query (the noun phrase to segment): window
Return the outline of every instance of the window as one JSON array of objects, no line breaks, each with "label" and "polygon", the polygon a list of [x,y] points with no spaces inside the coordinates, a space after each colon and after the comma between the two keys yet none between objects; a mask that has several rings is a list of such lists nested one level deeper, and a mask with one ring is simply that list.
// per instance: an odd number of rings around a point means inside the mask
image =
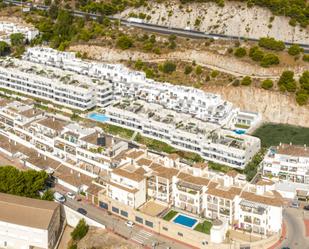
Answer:
[{"label": "window", "polygon": [[179,232],[178,231],[178,235],[182,237],[183,237],[183,234]]},{"label": "window", "polygon": [[143,224],[143,218],[136,216],[135,219],[135,221],[141,224]]},{"label": "window", "polygon": [[163,230],[168,231],[168,228],[166,227],[162,227]]},{"label": "window", "polygon": [[119,213],[119,209],[115,207],[112,207],[112,211],[116,213]]},{"label": "window", "polygon": [[121,210],[121,215],[125,217],[128,217],[128,212]]},{"label": "window", "polygon": [[145,225],[153,228],[153,222],[152,222],[145,220]]}]

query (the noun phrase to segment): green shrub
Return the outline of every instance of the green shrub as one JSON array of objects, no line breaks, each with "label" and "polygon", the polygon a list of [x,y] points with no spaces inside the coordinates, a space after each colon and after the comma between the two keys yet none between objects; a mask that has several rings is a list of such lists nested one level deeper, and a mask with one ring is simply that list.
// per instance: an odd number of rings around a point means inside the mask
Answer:
[{"label": "green shrub", "polygon": [[296,95],[296,102],[300,105],[306,105],[308,102],[309,95],[305,90],[301,90],[297,92]]},{"label": "green shrub", "polygon": [[284,71],[281,75],[279,80],[278,82],[278,86],[279,86],[281,91],[284,91],[295,92],[297,87],[296,82],[294,78],[294,72],[292,71]]},{"label": "green shrub", "polygon": [[19,46],[24,44],[25,37],[24,36],[22,33],[14,33],[10,35],[10,41],[12,46]]},{"label": "green shrub", "polygon": [[241,47],[240,47],[236,49],[234,53],[235,56],[239,58],[241,58],[245,56],[246,56],[247,53],[245,48]]},{"label": "green shrub", "polygon": [[270,53],[266,54],[265,54],[262,59],[260,63],[261,66],[264,67],[268,67],[272,65],[278,65],[280,62],[279,57],[277,55]]},{"label": "green shrub", "polygon": [[6,54],[10,52],[10,47],[6,42],[2,41],[0,41],[0,56],[6,55]]},{"label": "green shrub", "polygon": [[308,62],[309,62],[309,55],[305,54],[304,56],[303,54],[303,61]]},{"label": "green shrub", "polygon": [[301,87],[309,93],[309,71],[305,71],[299,79],[299,84],[300,82]]},{"label": "green shrub", "polygon": [[78,241],[82,239],[87,233],[89,229],[89,227],[86,223],[84,219],[81,219],[75,228],[71,233],[71,236],[74,241]]},{"label": "green shrub", "polygon": [[267,90],[272,88],[273,86],[273,81],[271,79],[267,79],[263,81],[261,85],[262,88]]},{"label": "green shrub", "polygon": [[252,81],[251,77],[250,76],[246,76],[242,79],[241,84],[242,85],[247,86],[251,85]]},{"label": "green shrub", "polygon": [[195,72],[197,75],[201,75],[203,71],[202,67],[198,65],[195,70]]},{"label": "green shrub", "polygon": [[120,36],[117,40],[117,44],[116,42],[117,47],[121,48],[123,50],[131,48],[133,45],[133,40],[129,37],[125,35]]},{"label": "green shrub", "polygon": [[262,60],[264,56],[264,52],[261,50],[260,50],[258,46],[253,46],[255,47],[250,48],[249,52],[249,56],[252,60],[256,61],[260,61]]},{"label": "green shrub", "polygon": [[136,68],[134,69],[141,70],[143,68],[144,64],[142,60],[138,59],[135,63],[134,67]]},{"label": "green shrub", "polygon": [[191,73],[193,69],[192,66],[188,65],[187,66],[186,64],[184,73],[187,74],[187,75]]},{"label": "green shrub", "polygon": [[166,61],[160,68],[162,72],[167,73],[171,73],[175,71],[176,69],[176,64],[170,61]]},{"label": "green shrub", "polygon": [[214,78],[215,78],[219,75],[219,71],[215,70],[214,69],[211,73],[211,77]]},{"label": "green shrub", "polygon": [[235,79],[232,84],[234,87],[235,85],[235,87],[240,85],[240,80],[239,79]]},{"label": "green shrub", "polygon": [[281,51],[285,49],[285,45],[284,42],[275,40],[274,38],[270,37],[262,37],[261,39],[260,37],[259,43],[258,41],[259,46],[264,48],[277,51]]},{"label": "green shrub", "polygon": [[300,45],[294,44],[290,46],[288,50],[288,53],[293,56],[299,55],[300,53],[304,51],[304,49],[299,46]]}]

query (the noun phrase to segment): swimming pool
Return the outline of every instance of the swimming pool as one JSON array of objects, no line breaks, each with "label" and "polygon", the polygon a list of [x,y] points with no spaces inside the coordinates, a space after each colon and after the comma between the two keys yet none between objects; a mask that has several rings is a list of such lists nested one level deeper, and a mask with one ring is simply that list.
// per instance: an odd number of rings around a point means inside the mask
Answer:
[{"label": "swimming pool", "polygon": [[233,131],[237,134],[245,134],[246,132],[247,131],[243,130],[237,129],[239,130],[235,130]]},{"label": "swimming pool", "polygon": [[88,115],[88,118],[92,119],[99,122],[105,122],[109,120],[109,119],[106,115],[98,113],[92,113]]},{"label": "swimming pool", "polygon": [[180,214],[179,213],[173,221],[175,223],[191,228],[197,223],[197,219],[196,219]]}]

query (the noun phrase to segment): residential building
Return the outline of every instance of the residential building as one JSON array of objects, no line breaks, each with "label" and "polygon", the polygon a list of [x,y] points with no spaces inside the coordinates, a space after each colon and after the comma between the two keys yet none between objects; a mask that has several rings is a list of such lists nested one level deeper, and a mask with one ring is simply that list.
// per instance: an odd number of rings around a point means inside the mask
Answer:
[{"label": "residential building", "polygon": [[32,40],[39,34],[39,31],[35,28],[34,27],[24,23],[22,24],[16,22],[12,22],[0,21],[0,40],[3,41],[4,41],[10,44],[10,35],[16,33],[20,33],[24,35],[25,39],[26,40],[30,42]]},{"label": "residential building", "polygon": [[22,248],[25,249],[38,248],[51,249],[55,248],[61,232],[61,222],[60,205],[55,202],[45,201],[0,193],[0,247],[10,249],[18,249]]},{"label": "residential building", "polygon": [[10,58],[0,60],[0,87],[9,90],[11,90],[28,95],[32,97],[48,101],[71,108],[84,111],[97,105],[102,106],[108,105],[112,99],[110,83],[98,79],[80,75],[71,72],[56,68],[45,66],[27,61]]},{"label": "residential building", "polygon": [[263,175],[268,176],[278,177],[280,180],[294,183],[309,184],[309,150],[306,145],[302,146],[289,144],[282,144],[270,147],[261,164],[263,171]]},{"label": "residential building", "polygon": [[130,99],[126,99],[106,108],[106,115],[110,118],[107,122],[137,131],[148,137],[162,141],[182,150],[187,150],[199,154],[207,160],[227,165],[231,167],[239,168],[243,169],[247,164],[260,149],[260,141],[258,138],[242,134],[229,130],[223,129],[217,124],[201,121],[200,119],[194,118],[190,115],[163,108],[160,104],[150,104],[144,101],[135,101]]}]

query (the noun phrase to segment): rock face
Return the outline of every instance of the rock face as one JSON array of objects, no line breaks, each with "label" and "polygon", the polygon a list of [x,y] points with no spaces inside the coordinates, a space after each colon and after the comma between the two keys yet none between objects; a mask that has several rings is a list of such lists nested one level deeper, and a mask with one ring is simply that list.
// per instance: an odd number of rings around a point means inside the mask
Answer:
[{"label": "rock face", "polygon": [[279,92],[270,91],[257,88],[249,87],[234,87],[204,87],[205,91],[221,94],[223,98],[233,103],[237,106],[244,110],[261,113],[263,117],[263,121],[268,122],[280,123],[300,126],[309,127],[309,105],[301,107],[297,104],[293,96],[285,95]]},{"label": "rock face", "polygon": [[[140,59],[144,61],[153,62],[157,62],[167,60],[178,60],[191,62],[194,61],[198,64],[214,70],[218,70],[227,73],[237,76],[243,76],[250,75],[256,78],[279,78],[282,72],[288,68],[277,66],[278,67],[265,68],[242,61],[235,58],[222,55],[207,51],[199,51],[193,50],[177,51],[159,55],[130,50],[126,51],[91,45],[75,45],[70,47],[70,51],[75,51],[86,52],[90,58],[105,61],[112,63],[116,63],[122,60],[136,60]],[[289,69],[294,71],[297,76],[305,70],[309,69],[305,67],[299,66],[297,67],[290,67]]]},{"label": "rock face", "polygon": [[[309,28],[301,28],[300,26],[292,27],[289,23],[289,19],[281,16],[277,16],[272,20],[273,15],[267,8],[256,7],[248,8],[245,4],[238,1],[225,1],[225,7],[220,7],[213,2],[205,3],[191,3],[188,5],[182,5],[181,9],[179,8],[180,2],[171,2],[169,4],[165,2],[161,4],[153,2],[149,4],[150,10],[146,7],[142,7],[135,9],[130,8],[117,15],[126,19],[131,12],[136,14],[143,13],[151,16],[149,23],[182,28],[198,29],[205,32],[247,37],[259,39],[264,36],[270,36],[283,41],[309,44]],[[195,26],[199,22],[201,23]]]}]

